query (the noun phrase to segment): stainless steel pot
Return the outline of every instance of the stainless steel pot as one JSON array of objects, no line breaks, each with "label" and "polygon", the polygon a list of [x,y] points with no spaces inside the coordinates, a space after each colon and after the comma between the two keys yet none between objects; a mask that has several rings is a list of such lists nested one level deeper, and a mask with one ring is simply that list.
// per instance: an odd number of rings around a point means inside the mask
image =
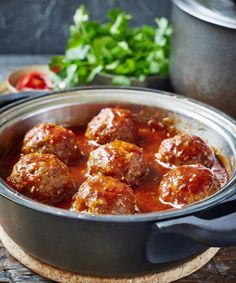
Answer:
[{"label": "stainless steel pot", "polygon": [[67,125],[76,125],[85,123],[105,105],[129,105],[133,107],[156,107],[169,112],[176,120],[177,126],[181,129],[199,135],[208,140],[210,144],[218,148],[229,161],[229,167],[232,173],[230,180],[224,188],[212,197],[179,210],[173,210],[129,216],[101,215],[93,215],[73,212],[44,205],[27,198],[11,189],[2,179],[0,183],[0,223],[8,235],[27,252],[37,258],[56,267],[84,274],[100,276],[131,276],[164,270],[181,263],[210,246],[236,245],[235,203],[234,196],[236,185],[236,125],[234,121],[217,110],[197,102],[178,96],[162,92],[140,89],[108,88],[92,88],[73,90],[68,92],[52,94],[32,100],[14,104],[0,112],[0,168],[2,177],[6,171],[4,159],[20,142],[25,132],[39,122],[51,122]]},{"label": "stainless steel pot", "polygon": [[171,57],[170,70],[172,83],[176,92],[212,105],[236,118],[236,78],[235,80],[236,69],[236,2],[232,0],[226,0],[222,1],[216,0],[173,0],[172,25],[173,23],[173,35],[171,47]]}]

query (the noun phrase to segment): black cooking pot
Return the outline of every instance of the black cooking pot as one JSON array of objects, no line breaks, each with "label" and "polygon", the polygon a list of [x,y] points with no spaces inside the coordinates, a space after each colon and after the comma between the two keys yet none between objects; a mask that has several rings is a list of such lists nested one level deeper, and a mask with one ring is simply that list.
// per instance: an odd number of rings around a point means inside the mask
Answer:
[{"label": "black cooking pot", "polygon": [[184,131],[198,135],[208,140],[210,144],[219,149],[229,162],[228,167],[232,173],[231,178],[225,187],[210,198],[178,210],[174,209],[160,212],[135,215],[94,215],[69,211],[41,204],[25,197],[12,189],[1,179],[0,184],[0,223],[7,234],[28,253],[44,262],[66,270],[92,275],[111,277],[135,276],[164,270],[180,264],[211,246],[218,247],[236,245],[236,214],[235,210],[236,202],[234,195],[236,187],[236,124],[231,118],[215,109],[195,101],[172,94],[144,89],[133,89],[105,87],[97,88],[78,89],[65,92],[50,94],[30,100],[21,101],[5,108],[0,114],[0,141],[1,171],[3,177],[5,170],[4,159],[22,139],[25,132],[39,122],[49,122],[67,125],[84,124],[102,108],[106,105],[129,105],[129,107],[156,107],[168,112],[176,119],[177,127]]},{"label": "black cooking pot", "polygon": [[236,78],[235,80],[236,69],[236,1],[230,0],[173,0],[172,22],[173,26],[173,34],[171,48],[170,70],[172,83],[176,92],[199,100],[214,106],[231,115],[236,119]]}]

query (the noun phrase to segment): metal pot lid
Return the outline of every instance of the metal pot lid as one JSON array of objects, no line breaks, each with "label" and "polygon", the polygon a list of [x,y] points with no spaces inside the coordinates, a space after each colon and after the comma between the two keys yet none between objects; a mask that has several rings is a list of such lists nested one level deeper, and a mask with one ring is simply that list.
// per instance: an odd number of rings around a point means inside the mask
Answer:
[{"label": "metal pot lid", "polygon": [[172,0],[180,9],[193,16],[205,21],[221,26],[229,28],[236,29],[236,0]]}]

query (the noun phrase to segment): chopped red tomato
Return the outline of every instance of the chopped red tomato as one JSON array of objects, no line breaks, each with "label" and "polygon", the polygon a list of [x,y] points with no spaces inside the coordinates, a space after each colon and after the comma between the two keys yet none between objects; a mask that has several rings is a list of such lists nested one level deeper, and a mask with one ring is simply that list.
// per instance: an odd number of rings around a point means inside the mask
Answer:
[{"label": "chopped red tomato", "polygon": [[20,91],[31,90],[50,90],[52,87],[50,80],[47,78],[45,74],[37,72],[33,72],[22,76],[23,77],[20,77],[16,85],[16,89]]},{"label": "chopped red tomato", "polygon": [[53,66],[52,68],[51,66],[51,71],[52,71],[57,74],[60,73],[61,69],[60,66]]}]

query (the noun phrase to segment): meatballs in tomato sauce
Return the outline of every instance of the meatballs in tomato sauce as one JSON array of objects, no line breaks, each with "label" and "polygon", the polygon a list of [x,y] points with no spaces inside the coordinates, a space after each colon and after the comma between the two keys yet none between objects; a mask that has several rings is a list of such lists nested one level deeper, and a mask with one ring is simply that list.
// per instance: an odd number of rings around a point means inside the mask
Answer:
[{"label": "meatballs in tomato sauce", "polygon": [[157,155],[157,159],[164,163],[177,166],[182,165],[191,164],[195,164],[199,163],[207,167],[212,167],[214,160],[214,153],[212,149],[208,146],[206,142],[199,137],[194,135],[184,134],[178,134],[171,138],[163,140],[159,148]]},{"label": "meatballs in tomato sauce", "polygon": [[11,175],[7,179],[7,183],[13,188],[26,196],[43,203],[50,204],[56,203],[66,198],[72,194],[74,190],[74,181],[68,170],[67,166],[62,162],[55,156],[51,154],[32,153],[32,154],[23,155],[19,160],[14,166]]},{"label": "meatballs in tomato sauce", "polygon": [[116,139],[125,141],[129,142],[133,142],[135,138],[135,125],[132,114],[129,110],[125,109],[115,108],[105,108],[100,111],[100,113],[91,120],[87,127],[85,135],[88,139],[93,140],[100,144],[105,144],[115,140]]},{"label": "meatballs in tomato sauce", "polygon": [[48,153],[56,155],[59,159],[68,165],[78,160],[80,156],[80,150],[79,150],[76,138],[73,132],[70,130],[58,125],[46,123],[42,123],[32,128],[32,129],[27,132],[24,138],[23,142],[22,153],[25,154],[38,152],[36,153]]},{"label": "meatballs in tomato sauce", "polygon": [[213,194],[221,188],[220,182],[219,181],[208,168],[205,167],[200,164],[194,165],[183,165],[170,170],[167,174],[164,175],[159,187],[160,193],[160,200],[174,207],[193,203],[201,200],[208,197]]},{"label": "meatballs in tomato sauce", "polygon": [[87,170],[90,175],[100,174],[113,177],[117,179],[130,185],[137,183],[140,176],[144,174],[146,170],[146,164],[143,155],[143,150],[137,146],[133,144],[118,140],[112,142],[105,145],[102,145],[90,153],[87,165]]},{"label": "meatballs in tomato sauce", "polygon": [[97,175],[90,177],[80,186],[75,198],[73,205],[73,210],[86,212],[98,214],[134,214],[136,206],[135,205],[135,198],[134,194],[132,190],[128,185],[121,182],[113,178],[108,176]]}]

